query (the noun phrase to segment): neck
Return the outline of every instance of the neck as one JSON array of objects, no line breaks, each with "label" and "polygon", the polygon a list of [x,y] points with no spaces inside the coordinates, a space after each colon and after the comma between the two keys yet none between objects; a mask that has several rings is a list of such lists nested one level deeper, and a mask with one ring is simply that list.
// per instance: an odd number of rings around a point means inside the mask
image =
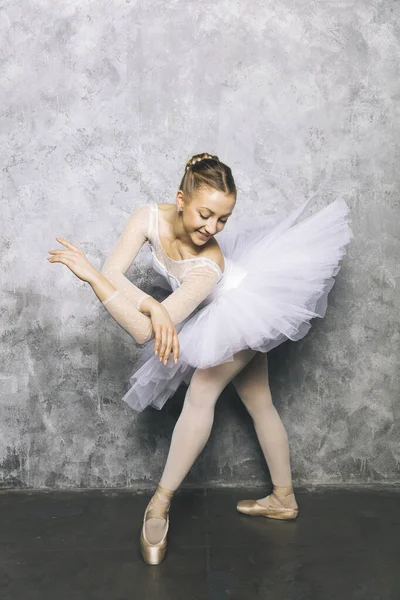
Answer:
[{"label": "neck", "polygon": [[189,235],[186,231],[184,227],[183,222],[182,212],[175,211],[175,214],[172,222],[172,226],[174,238],[174,243],[179,242],[179,245],[189,248],[191,250],[198,250],[198,247],[194,245]]}]

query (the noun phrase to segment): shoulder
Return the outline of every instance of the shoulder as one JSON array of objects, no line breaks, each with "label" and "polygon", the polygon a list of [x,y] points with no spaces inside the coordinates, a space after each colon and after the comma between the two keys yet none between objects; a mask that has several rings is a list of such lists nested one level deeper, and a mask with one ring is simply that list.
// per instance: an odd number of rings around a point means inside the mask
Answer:
[{"label": "shoulder", "polygon": [[151,208],[152,204],[153,203],[141,203],[143,204],[138,204],[135,208],[132,214],[136,214],[141,215],[148,214]]},{"label": "shoulder", "polygon": [[141,217],[146,217],[148,216],[151,209],[151,203],[143,203],[137,205],[130,214],[129,217],[131,219],[138,219]]},{"label": "shoulder", "polygon": [[149,225],[149,221],[150,211],[151,207],[150,204],[138,204],[132,211],[129,215],[125,223],[125,227],[128,232],[133,233],[142,233],[145,238],[147,239]]},{"label": "shoulder", "polygon": [[212,238],[203,249],[199,256],[202,257],[207,258],[217,263],[223,273],[225,264],[224,261],[224,257],[217,241],[215,238]]}]

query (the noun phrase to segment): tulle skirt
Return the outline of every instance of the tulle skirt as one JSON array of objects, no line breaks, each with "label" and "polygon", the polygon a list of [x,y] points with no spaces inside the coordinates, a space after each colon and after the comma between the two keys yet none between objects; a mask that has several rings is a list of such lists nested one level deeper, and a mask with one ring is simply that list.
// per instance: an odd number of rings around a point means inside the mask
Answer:
[{"label": "tulle skirt", "polygon": [[147,405],[160,410],[182,383],[189,384],[195,368],[209,368],[232,360],[236,353],[246,348],[267,352],[287,340],[297,341],[305,336],[311,327],[311,319],[325,316],[329,292],[332,288],[348,243],[354,237],[350,227],[349,206],[340,198],[297,223],[309,200],[276,224],[269,218],[266,222],[252,221],[231,223],[216,237],[225,258],[225,270],[241,270],[244,274],[238,284],[205,301],[184,321],[177,326],[181,353],[176,366],[171,357],[165,366],[154,353],[154,338],[144,345],[142,354],[130,379],[131,386],[122,399],[135,411],[140,413]]}]

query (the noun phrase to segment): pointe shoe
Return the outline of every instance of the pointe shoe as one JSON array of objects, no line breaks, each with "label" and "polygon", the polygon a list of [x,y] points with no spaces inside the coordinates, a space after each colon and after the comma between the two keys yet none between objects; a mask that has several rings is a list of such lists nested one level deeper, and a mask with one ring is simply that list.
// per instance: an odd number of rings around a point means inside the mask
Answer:
[{"label": "pointe shoe", "polygon": [[[266,506],[261,504],[255,500],[241,500],[237,505],[237,511],[247,515],[256,516],[262,516],[275,519],[286,520],[296,519],[299,512],[298,507],[297,509],[285,507],[281,501],[282,497],[290,495],[293,491],[293,486],[274,486],[274,490],[268,497]],[[272,494],[280,503],[282,505],[279,507],[272,505],[269,499]]]},{"label": "pointe shoe", "polygon": [[[143,523],[140,540],[141,553],[145,563],[151,565],[157,565],[161,563],[165,556],[167,545],[167,535],[169,527],[169,503],[166,502],[166,508],[158,508],[154,505],[154,501],[152,497],[144,513]],[[156,543],[149,542],[146,536],[145,527],[145,522],[151,518],[162,518],[166,520],[166,528],[161,540]],[[160,492],[160,495],[171,499],[174,492],[165,488],[158,486],[155,493]]]}]

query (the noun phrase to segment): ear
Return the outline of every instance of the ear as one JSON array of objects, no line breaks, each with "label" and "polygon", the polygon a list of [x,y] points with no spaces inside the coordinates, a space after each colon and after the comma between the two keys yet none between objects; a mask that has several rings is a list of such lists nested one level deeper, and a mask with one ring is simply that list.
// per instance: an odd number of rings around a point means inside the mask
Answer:
[{"label": "ear", "polygon": [[182,191],[180,190],[179,189],[176,195],[176,201],[177,209],[179,210],[183,210],[184,206],[184,195]]}]

